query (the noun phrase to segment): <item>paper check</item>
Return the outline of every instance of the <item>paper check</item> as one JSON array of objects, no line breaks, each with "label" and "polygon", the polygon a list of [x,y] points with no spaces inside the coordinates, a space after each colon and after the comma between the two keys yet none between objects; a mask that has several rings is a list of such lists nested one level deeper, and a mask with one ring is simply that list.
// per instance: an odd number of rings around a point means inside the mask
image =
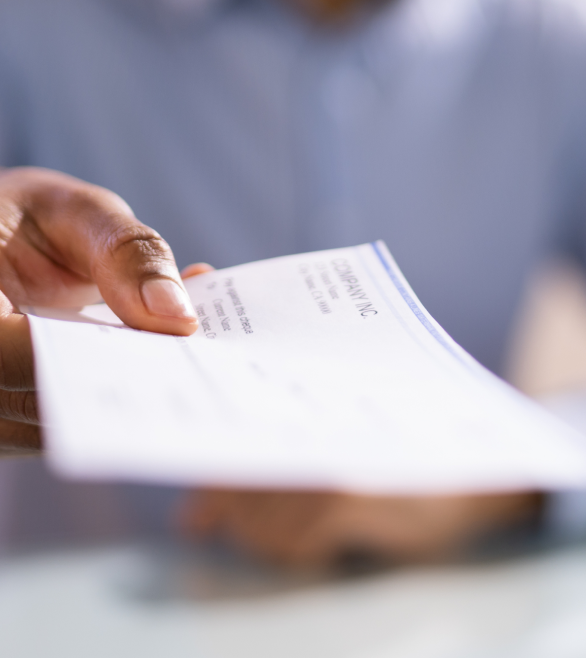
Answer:
[{"label": "paper check", "polygon": [[187,484],[328,488],[369,492],[397,493],[477,491],[539,487],[554,488],[586,485],[586,440],[481,367],[450,338],[422,307],[383,243],[278,258],[220,270],[192,278],[185,283],[200,319],[200,329],[189,339],[130,330],[103,304],[75,312],[28,308],[32,327],[40,401],[50,462],[60,473],[77,477],[126,479]]}]

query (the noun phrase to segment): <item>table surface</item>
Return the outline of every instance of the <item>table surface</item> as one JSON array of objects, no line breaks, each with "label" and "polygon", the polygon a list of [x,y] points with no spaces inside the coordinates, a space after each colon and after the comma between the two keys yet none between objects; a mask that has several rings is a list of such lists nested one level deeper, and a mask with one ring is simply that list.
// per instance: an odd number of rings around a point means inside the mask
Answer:
[{"label": "table surface", "polygon": [[310,574],[286,575],[196,550],[167,547],[128,546],[115,548],[34,555],[6,560],[0,565],[0,655],[12,658],[152,658],[294,658],[583,658],[586,654],[586,546],[529,557],[474,566],[395,571],[350,578],[327,579]]}]

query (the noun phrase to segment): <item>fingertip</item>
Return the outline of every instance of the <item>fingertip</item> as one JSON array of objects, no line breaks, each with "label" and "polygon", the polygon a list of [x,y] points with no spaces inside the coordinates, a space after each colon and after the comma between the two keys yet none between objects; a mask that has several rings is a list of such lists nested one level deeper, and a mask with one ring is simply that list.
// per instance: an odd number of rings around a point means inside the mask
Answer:
[{"label": "fingertip", "polygon": [[197,263],[195,264],[191,264],[184,268],[181,272],[181,278],[185,279],[216,270],[214,267],[206,263]]},{"label": "fingertip", "polygon": [[[195,333],[199,325],[198,319],[192,309],[187,295],[180,284],[174,283],[171,279],[166,279],[166,283],[161,286],[155,283],[147,285],[129,286],[122,286],[116,289],[104,290],[103,297],[105,302],[120,319],[130,328],[143,331],[187,337]],[[170,296],[164,293],[169,291],[173,291]],[[180,292],[175,294],[175,288]]]},{"label": "fingertip", "polygon": [[181,320],[170,318],[161,318],[153,328],[147,330],[159,333],[168,334],[177,336],[186,337],[193,335],[199,327],[198,320],[195,318],[191,320]]},{"label": "fingertip", "polygon": [[146,319],[141,318],[140,322],[133,323],[126,321],[127,326],[137,329],[156,333],[167,334],[176,336],[187,337],[193,335],[199,327],[197,318],[189,319],[181,319],[169,317],[165,317],[147,316]]},{"label": "fingertip", "polygon": [[169,278],[151,278],[142,282],[140,289],[141,297],[148,313],[154,316],[173,319],[178,321],[187,328],[193,327],[191,334],[197,327],[197,316],[187,293],[181,285]]}]

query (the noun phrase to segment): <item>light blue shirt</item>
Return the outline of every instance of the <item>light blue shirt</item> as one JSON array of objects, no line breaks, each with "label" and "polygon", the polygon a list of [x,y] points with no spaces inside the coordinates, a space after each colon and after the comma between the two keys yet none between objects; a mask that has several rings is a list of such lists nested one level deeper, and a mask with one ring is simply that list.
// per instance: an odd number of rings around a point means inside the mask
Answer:
[{"label": "light blue shirt", "polygon": [[2,163],[50,166],[116,190],[129,201],[140,219],[156,228],[171,244],[181,265],[203,259],[218,267],[288,253],[355,244],[383,237],[426,307],[464,347],[492,369],[499,371],[508,330],[528,271],[543,254],[557,248],[561,239],[583,243],[582,218],[586,145],[586,16],[571,17],[571,0],[396,0],[377,16],[344,31],[319,29],[268,0],[219,0],[202,11],[174,11],[159,0],[0,0],[0,114],[3,124]]},{"label": "light blue shirt", "polygon": [[129,202],[141,220],[157,229],[171,243],[180,265],[202,260],[219,267],[282,254],[385,240],[425,306],[457,341],[487,366],[499,372],[511,323],[529,271],[543,256],[561,250],[581,257],[585,247],[586,175],[586,13],[583,0],[398,0],[346,30],[319,28],[271,0],[223,0],[176,10],[158,0],[0,0],[0,164],[39,165],[61,170],[115,190]]}]

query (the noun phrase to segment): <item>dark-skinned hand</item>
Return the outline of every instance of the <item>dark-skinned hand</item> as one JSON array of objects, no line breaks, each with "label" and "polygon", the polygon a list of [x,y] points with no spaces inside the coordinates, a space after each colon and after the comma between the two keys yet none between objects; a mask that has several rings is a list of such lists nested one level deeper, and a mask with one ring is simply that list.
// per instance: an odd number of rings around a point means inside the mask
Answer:
[{"label": "dark-skinned hand", "polygon": [[[113,192],[54,171],[34,168],[0,170],[0,455],[14,455],[38,452],[41,448],[30,333],[27,318],[17,311],[20,306],[80,307],[103,299],[128,326],[139,329],[179,335],[190,335],[197,329],[197,320],[184,288],[170,248],[157,233],[137,220],[129,206]],[[188,275],[207,270],[206,266],[190,266]]]},{"label": "dark-skinned hand", "polygon": [[494,533],[522,524],[538,515],[542,497],[535,493],[513,493],[470,495],[406,496],[373,496],[316,492],[231,490],[209,489],[188,494],[181,502],[178,512],[178,524],[183,534],[200,539],[209,538],[221,539],[236,546],[255,557],[281,564],[306,567],[327,567],[354,560],[371,559],[376,563],[416,563],[446,561],[460,558]]}]

